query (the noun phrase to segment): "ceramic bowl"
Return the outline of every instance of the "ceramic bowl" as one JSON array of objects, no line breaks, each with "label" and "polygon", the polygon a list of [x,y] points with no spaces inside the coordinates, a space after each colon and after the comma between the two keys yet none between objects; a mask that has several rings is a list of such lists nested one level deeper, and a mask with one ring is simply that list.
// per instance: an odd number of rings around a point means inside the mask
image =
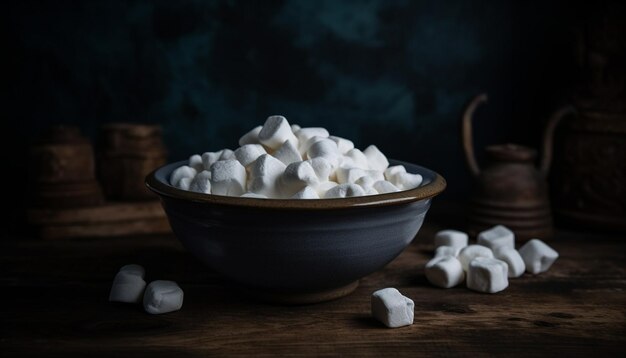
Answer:
[{"label": "ceramic bowl", "polygon": [[232,197],[196,193],[178,189],[170,185],[168,179],[172,170],[187,163],[183,161],[162,166],[146,177],[146,185],[159,196],[174,233],[188,251],[238,286],[262,299],[283,303],[312,303],[338,298],[350,293],[357,287],[359,279],[380,269],[395,258],[411,243],[421,226],[433,198],[445,189],[446,182],[439,174],[420,166],[398,161],[391,161],[391,165],[403,164],[409,172],[423,175],[424,183],[418,188],[394,193],[350,198],[306,200],[286,199],[263,199]]}]

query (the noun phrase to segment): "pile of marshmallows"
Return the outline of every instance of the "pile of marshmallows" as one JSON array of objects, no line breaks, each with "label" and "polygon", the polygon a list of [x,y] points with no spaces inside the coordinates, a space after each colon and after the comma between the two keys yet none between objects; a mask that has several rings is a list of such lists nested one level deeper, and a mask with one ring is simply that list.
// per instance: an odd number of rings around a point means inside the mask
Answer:
[{"label": "pile of marshmallows", "polygon": [[435,257],[425,265],[425,273],[428,280],[434,285],[444,288],[448,288],[456,286],[465,280],[468,288],[479,292],[492,293],[500,292],[508,287],[508,278],[516,278],[520,276],[526,271],[533,274],[537,274],[548,270],[558,257],[558,253],[542,241],[537,239],[530,240],[517,251],[515,247],[515,237],[513,232],[504,226],[499,225],[478,234],[477,245],[468,245],[468,237],[466,233],[453,230],[446,230],[438,232],[435,237]]},{"label": "pile of marshmallows", "polygon": [[116,275],[113,282],[108,300],[112,302],[135,303],[143,302],[144,310],[151,314],[159,314],[166,313],[178,310],[182,307],[184,294],[182,289],[174,281],[159,280],[153,281],[147,285],[144,279],[145,274],[145,270],[142,266],[134,264],[130,264],[122,267]]},{"label": "pile of marshmallows", "polygon": [[374,144],[361,151],[348,139],[330,135],[325,128],[301,128],[297,125],[290,125],[284,116],[277,115],[268,117],[263,126],[258,126],[239,138],[239,148],[233,151],[228,149],[191,156],[187,164],[175,169],[170,177],[170,184],[180,189],[207,194],[256,198],[300,199],[340,198],[381,194],[411,189],[419,186],[422,182],[422,175],[408,173],[402,165],[390,166],[386,157]]},{"label": "pile of marshmallows", "polygon": [[[558,257],[558,253],[539,239],[531,239],[517,251],[514,246],[515,241],[514,234],[506,227],[499,225],[478,234],[478,245],[468,245],[468,234],[453,230],[445,230],[437,233],[435,239],[435,257],[426,264],[425,269],[426,277],[433,285],[444,288],[454,287],[466,279],[468,288],[479,292],[492,293],[501,291],[508,287],[508,278],[520,277],[525,271],[536,274],[547,271]],[[413,324],[414,316],[414,302],[394,288],[387,288],[374,292],[371,297],[371,315],[388,327],[395,328]]]}]

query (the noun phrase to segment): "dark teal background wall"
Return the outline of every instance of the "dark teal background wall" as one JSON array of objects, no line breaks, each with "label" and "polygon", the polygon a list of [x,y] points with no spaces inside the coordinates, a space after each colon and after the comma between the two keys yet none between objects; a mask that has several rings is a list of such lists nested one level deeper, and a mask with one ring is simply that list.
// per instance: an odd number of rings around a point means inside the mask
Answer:
[{"label": "dark teal background wall", "polygon": [[2,123],[5,140],[2,158],[8,169],[24,173],[28,165],[22,152],[42,129],[54,123],[78,124],[92,138],[103,123],[117,121],[162,123],[172,161],[199,152],[235,146],[239,135],[273,114],[283,114],[291,121],[304,126],[326,126],[332,133],[353,139],[359,147],[374,143],[391,157],[419,163],[441,172],[449,181],[448,195],[464,198],[470,180],[461,154],[458,119],[464,103],[475,93],[488,91],[492,102],[478,113],[476,124],[477,145],[513,141],[536,145],[545,117],[562,102],[575,75],[571,31],[585,7],[566,2],[462,1],[370,1],[296,0],[274,1],[110,1],[16,1],[3,5],[6,95]]}]

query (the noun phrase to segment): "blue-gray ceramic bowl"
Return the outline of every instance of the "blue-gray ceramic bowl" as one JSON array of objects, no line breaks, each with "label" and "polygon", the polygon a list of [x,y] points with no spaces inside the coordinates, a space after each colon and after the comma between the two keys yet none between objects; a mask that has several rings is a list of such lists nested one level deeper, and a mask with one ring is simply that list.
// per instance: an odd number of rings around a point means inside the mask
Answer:
[{"label": "blue-gray ceramic bowl", "polygon": [[174,169],[187,163],[183,161],[163,166],[148,175],[146,181],[148,188],[159,195],[175,236],[180,240],[186,249],[216,271],[240,287],[262,299],[285,303],[310,303],[334,299],[350,293],[357,287],[359,279],[380,269],[399,255],[412,241],[420,228],[433,198],[445,189],[446,181],[438,174],[421,166],[393,160],[392,165],[403,164],[408,172],[421,174],[425,182],[418,188],[394,193],[350,198],[309,200],[240,198],[196,193],[178,189],[170,185],[168,179]]}]

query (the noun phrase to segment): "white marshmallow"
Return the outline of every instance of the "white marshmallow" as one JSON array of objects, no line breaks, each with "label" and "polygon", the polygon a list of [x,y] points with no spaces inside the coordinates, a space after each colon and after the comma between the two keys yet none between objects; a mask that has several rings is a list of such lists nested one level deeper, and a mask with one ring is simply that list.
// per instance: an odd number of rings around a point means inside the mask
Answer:
[{"label": "white marshmallow", "polygon": [[444,245],[445,246],[438,246],[435,250],[435,252],[434,257],[438,257],[451,256],[456,257],[459,255],[460,251],[462,248],[461,247],[457,247]]},{"label": "white marshmallow", "polygon": [[204,170],[197,174],[191,182],[188,190],[190,191],[208,194],[212,193],[211,192],[211,172]]},{"label": "white marshmallow", "polygon": [[178,183],[178,184],[174,186],[176,187],[183,190],[189,190],[189,189],[191,182],[193,179],[189,177],[183,177],[185,178],[181,178]]},{"label": "white marshmallow", "polygon": [[492,251],[499,247],[504,246],[511,249],[515,249],[515,237],[513,232],[504,226],[498,225],[487,230],[480,232],[477,237],[477,243],[484,246],[489,247]]},{"label": "white marshmallow", "polygon": [[493,258],[493,254],[492,250],[484,246],[478,245],[470,245],[463,248],[459,253],[458,258],[462,265],[463,268],[467,273],[469,264],[472,260],[478,257]]},{"label": "white marshmallow", "polygon": [[302,127],[297,124],[291,124],[290,129],[291,127],[291,129],[294,134],[301,129],[301,128]]},{"label": "white marshmallow", "polygon": [[532,239],[520,248],[519,252],[526,266],[526,271],[533,274],[536,274],[547,271],[560,255],[556,251],[539,239]]},{"label": "white marshmallow", "polygon": [[369,169],[370,167],[369,166],[367,157],[358,149],[354,148],[349,150],[345,153],[345,156],[352,159],[354,167],[364,169]]},{"label": "white marshmallow", "polygon": [[406,173],[398,173],[393,176],[393,182],[396,186],[402,190],[407,190],[419,187],[423,180],[422,176],[418,174]]},{"label": "white marshmallow", "polygon": [[258,136],[262,128],[262,126],[257,126],[245,134],[239,139],[238,143],[241,147],[247,144],[260,144]]},{"label": "white marshmallow", "polygon": [[248,192],[240,196],[243,197],[252,198],[263,199],[267,199],[268,197],[264,195],[260,194],[252,193],[253,192]]},{"label": "white marshmallow", "polygon": [[198,172],[204,170],[203,165],[202,157],[200,155],[196,154],[191,156],[190,157],[188,161],[188,166],[189,166],[193,168]]},{"label": "white marshmallow", "polygon": [[351,141],[347,139],[341,137],[335,136],[329,136],[328,138],[332,140],[337,144],[338,150],[340,154],[345,155],[349,150],[354,149],[354,143]]},{"label": "white marshmallow", "polygon": [[332,170],[332,166],[329,161],[322,157],[315,158],[309,159],[307,161],[313,168],[317,176],[320,183],[328,181],[330,174]]},{"label": "white marshmallow", "polygon": [[526,266],[521,256],[517,250],[510,248],[506,246],[500,246],[494,250],[494,257],[508,264],[508,278],[515,278],[520,276],[525,272]]},{"label": "white marshmallow", "polygon": [[326,137],[319,136],[315,136],[304,142],[300,141],[298,144],[298,148],[299,152],[303,158],[307,157],[308,160],[307,153],[308,149],[315,143],[322,140],[327,139]]},{"label": "white marshmallow", "polygon": [[482,257],[477,257],[470,262],[467,277],[467,287],[476,291],[488,293],[494,293],[499,292],[508,287],[508,267],[506,263],[498,259]]},{"label": "white marshmallow", "polygon": [[197,171],[193,168],[189,166],[182,166],[180,167],[175,169],[170,176],[170,183],[174,186],[176,186],[181,179],[186,177],[191,178],[193,178],[197,173]]},{"label": "white marshmallow", "polygon": [[260,156],[267,153],[266,152],[263,146],[259,144],[246,144],[235,150],[234,154],[237,160],[245,167],[246,167],[252,163]]},{"label": "white marshmallow", "polygon": [[285,164],[268,154],[262,154],[250,167],[250,179],[248,185],[248,190],[257,194],[261,194],[266,196],[269,198],[277,198],[283,196],[278,185],[279,180],[286,168]]},{"label": "white marshmallow", "polygon": [[443,230],[436,233],[434,241],[435,247],[444,246],[452,246],[456,248],[460,249],[468,245],[468,235],[464,232],[459,231],[455,230]]},{"label": "white marshmallow", "polygon": [[333,167],[336,167],[338,163],[338,157],[339,155],[336,143],[329,139],[322,139],[312,144],[307,151],[307,156],[309,159],[318,157],[322,157],[326,159],[330,162]]},{"label": "white marshmallow", "polygon": [[337,168],[356,168],[356,164],[355,164],[353,159],[349,157],[343,155],[339,155],[337,158],[338,160],[337,164]]},{"label": "white marshmallow", "polygon": [[223,150],[221,150],[217,152],[206,152],[202,154],[202,158],[204,170],[210,170],[211,166],[216,162],[219,161],[221,156],[223,152]]},{"label": "white marshmallow", "polygon": [[268,117],[261,130],[258,135],[259,141],[264,145],[274,150],[278,148],[287,140],[292,141],[295,147],[298,145],[298,141],[293,133],[289,124],[285,117],[278,115]]},{"label": "white marshmallow", "polygon": [[374,183],[373,188],[380,194],[390,193],[399,191],[399,189],[391,183],[387,181],[383,180],[379,180]]},{"label": "white marshmallow", "polygon": [[352,168],[338,167],[335,172],[337,182],[341,184],[346,183],[355,183],[356,180],[364,176],[369,176],[364,169],[356,168]]},{"label": "white marshmallow", "polygon": [[309,186],[306,186],[301,190],[294,194],[291,198],[294,199],[318,199],[320,198],[316,191],[313,187]]},{"label": "white marshmallow", "polygon": [[296,162],[302,161],[302,157],[296,146],[290,141],[286,140],[273,154],[273,156],[282,162],[286,165]]},{"label": "white marshmallow", "polygon": [[344,184],[340,184],[331,188],[325,193],[324,198],[341,198],[359,196],[364,196],[365,192],[359,185],[348,183]]},{"label": "white marshmallow", "polygon": [[231,160],[236,160],[236,157],[233,150],[228,149],[224,149],[220,151],[221,153],[220,157],[219,158],[220,161]]},{"label": "white marshmallow", "polygon": [[430,283],[436,286],[444,288],[450,288],[462,283],[465,277],[465,274],[459,260],[453,256],[440,256],[434,258],[427,263],[425,267],[425,273],[426,277]]},{"label": "white marshmallow", "polygon": [[135,303],[140,302],[143,295],[146,284],[143,278],[143,275],[139,275],[135,273],[127,271],[121,271],[116,274],[110,292],[109,301],[114,302]]},{"label": "white marshmallow", "polygon": [[323,181],[325,182],[320,182],[316,187],[315,185],[315,189],[321,199],[325,197],[327,192],[338,185],[336,182],[330,181]]},{"label": "white marshmallow", "polygon": [[328,138],[329,136],[329,132],[325,128],[317,127],[310,127],[308,128],[302,128],[298,131],[295,134],[298,139],[301,143],[305,141],[305,143],[315,136],[319,137]]},{"label": "white marshmallow", "polygon": [[297,192],[308,186],[315,186],[320,182],[314,169],[309,162],[303,161],[301,162],[295,162],[288,165],[282,175],[279,183],[282,187],[283,195],[288,197],[292,196]]},{"label": "white marshmallow", "polygon": [[239,196],[245,192],[246,184],[246,170],[238,160],[221,160],[214,163],[211,167],[211,193],[216,195]]},{"label": "white marshmallow", "polygon": [[394,165],[396,166],[391,166],[386,169],[385,168],[384,175],[387,181],[395,181],[395,176],[400,173],[406,173],[406,168],[402,165]]},{"label": "white marshmallow", "polygon": [[362,152],[368,160],[369,167],[374,170],[383,171],[390,165],[385,155],[374,145],[370,145]]},{"label": "white marshmallow", "polygon": [[[364,189],[368,189],[373,188],[374,183],[375,183],[379,180],[376,180],[370,176],[366,175],[361,177],[357,179],[354,183],[360,186]],[[378,193],[374,188],[374,193],[378,195]]]},{"label": "white marshmallow", "polygon": [[143,303],[145,311],[151,314],[161,314],[171,312],[178,310],[182,307],[184,295],[183,290],[175,283],[177,282],[162,280],[157,280],[150,283],[146,288],[143,299]]},{"label": "white marshmallow", "polygon": [[144,279],[145,273],[145,269],[141,265],[135,264],[129,264],[122,266],[119,270],[119,272],[123,272],[134,275],[139,276]]},{"label": "white marshmallow", "polygon": [[414,303],[410,298],[403,296],[396,288],[386,288],[374,292],[371,297],[371,313],[374,318],[378,320],[386,326],[390,328],[395,328],[410,325],[412,325],[414,320]]}]

